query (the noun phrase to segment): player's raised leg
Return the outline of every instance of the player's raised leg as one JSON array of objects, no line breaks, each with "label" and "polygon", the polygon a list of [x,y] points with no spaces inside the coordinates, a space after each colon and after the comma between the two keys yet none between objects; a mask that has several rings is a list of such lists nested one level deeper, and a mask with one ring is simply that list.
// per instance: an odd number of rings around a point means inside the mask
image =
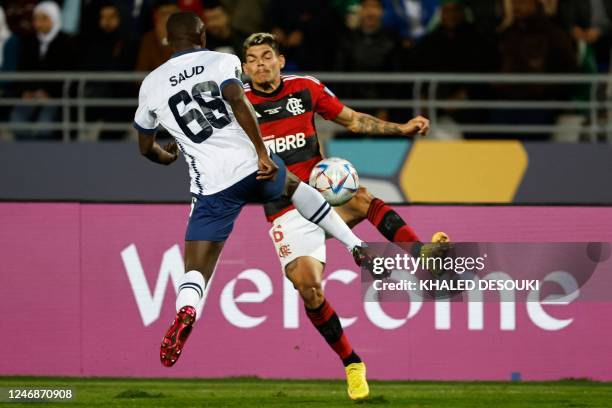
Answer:
[{"label": "player's raised leg", "polygon": [[361,187],[355,196],[347,203],[342,206],[335,208],[346,223],[352,227],[366,219],[390,242],[418,242],[419,238],[414,230],[403,220],[401,216],[382,200],[373,196],[366,188]]},{"label": "player's raised leg", "polygon": [[[361,187],[355,196],[347,203],[340,207],[336,207],[336,211],[351,228],[366,219],[390,242],[400,243],[403,242],[413,242],[417,243],[421,241],[416,233],[395,210],[381,199],[374,197],[366,188]],[[447,234],[443,232],[438,232],[433,236],[431,241],[435,243],[444,242],[448,242],[449,238]]]},{"label": "player's raised leg", "polygon": [[354,400],[366,398],[369,394],[365,365],[352,347],[346,334],[345,334],[338,316],[329,301],[325,298],[322,286],[322,277],[324,265],[318,260],[309,256],[301,256],[287,264],[285,269],[286,275],[291,281],[303,300],[307,316],[317,330],[342,361],[346,371],[349,397]]},{"label": "player's raised leg", "polygon": [[201,241],[185,241],[185,268],[186,272],[179,283],[179,290],[176,301],[177,315],[164,337],[160,349],[160,358],[163,365],[170,367],[176,363],[191,332],[196,318],[196,307],[203,297],[207,284],[210,280],[225,242]]},{"label": "player's raised leg", "polygon": [[[347,203],[335,209],[345,222],[352,228],[362,221],[366,219],[390,242],[399,243],[414,243],[411,247],[411,252],[413,256],[417,256],[434,257],[443,255],[449,249],[439,244],[445,244],[450,241],[449,236],[443,232],[436,232],[432,237],[431,244],[423,244],[416,233],[403,219],[398,213],[382,200],[373,196],[367,189],[362,187],[352,199]],[[441,274],[441,271],[433,270],[429,271],[436,277]]]}]

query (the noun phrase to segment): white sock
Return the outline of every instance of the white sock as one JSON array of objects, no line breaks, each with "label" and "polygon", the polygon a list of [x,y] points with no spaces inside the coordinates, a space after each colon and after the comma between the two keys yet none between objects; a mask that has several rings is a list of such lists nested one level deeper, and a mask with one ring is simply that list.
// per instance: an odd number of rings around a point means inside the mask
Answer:
[{"label": "white sock", "polygon": [[301,182],[294,193],[291,199],[296,208],[301,215],[308,220],[318,225],[331,235],[340,241],[350,250],[357,246],[361,245],[362,241],[355,235],[342,219],[332,208],[322,195],[309,185],[303,182]]},{"label": "white sock", "polygon": [[199,271],[192,270],[183,275],[179,283],[179,290],[176,301],[176,308],[177,312],[182,308],[186,306],[191,306],[195,308],[202,298],[206,287],[203,275]]}]

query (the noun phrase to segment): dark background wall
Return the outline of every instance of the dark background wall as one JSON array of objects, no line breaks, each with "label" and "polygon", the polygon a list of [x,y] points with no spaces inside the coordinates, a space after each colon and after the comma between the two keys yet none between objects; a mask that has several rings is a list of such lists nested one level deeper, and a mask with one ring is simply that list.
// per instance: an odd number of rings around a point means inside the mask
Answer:
[{"label": "dark background wall", "polygon": [[[170,166],[157,165],[142,157],[135,142],[82,143],[0,143],[0,200],[139,202],[187,202],[190,198],[188,169],[182,157]],[[527,167],[516,181],[512,203],[586,204],[612,204],[612,146],[600,144],[571,144],[523,143],[522,148],[527,158]],[[372,165],[384,160],[372,150],[371,143],[364,142],[363,146],[355,146],[342,150],[355,164],[363,179],[373,177],[401,191],[401,174],[391,169],[388,175],[370,174]],[[412,156],[409,149],[402,150],[396,168],[406,167],[401,163],[422,160],[430,164],[440,160],[438,149],[413,149]],[[459,163],[471,161],[483,146],[464,142],[459,146],[439,142],[434,144],[452,150],[453,155],[466,156],[452,159]],[[470,202],[469,188],[466,187],[465,199],[458,195],[456,202]],[[444,189],[444,183],[430,183],[431,190]],[[476,171],[491,172],[494,166],[483,166]],[[368,150],[359,155],[354,149]],[[492,195],[495,182],[493,178],[490,191]],[[330,154],[340,154],[330,149]],[[424,154],[434,157],[419,157]],[[451,169],[444,174],[453,174]],[[500,202],[492,198],[491,202]]]},{"label": "dark background wall", "polygon": [[163,166],[150,162],[139,153],[137,144],[132,142],[102,143],[33,143],[0,143],[0,199],[25,200],[106,201],[112,202],[131,201],[184,202],[190,199],[188,169],[182,157],[170,166]]}]

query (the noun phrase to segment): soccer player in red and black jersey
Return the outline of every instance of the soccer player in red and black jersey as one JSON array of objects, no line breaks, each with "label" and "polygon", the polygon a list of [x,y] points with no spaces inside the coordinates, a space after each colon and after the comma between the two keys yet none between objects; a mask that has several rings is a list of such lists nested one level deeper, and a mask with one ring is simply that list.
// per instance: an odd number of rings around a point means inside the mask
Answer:
[{"label": "soccer player in red and black jersey", "polygon": [[[255,109],[265,144],[283,159],[288,168],[302,180],[307,182],[312,169],[322,158],[314,122],[314,117],[316,113],[345,127],[350,131],[363,134],[392,135],[426,135],[429,129],[429,121],[421,115],[403,124],[390,123],[351,109],[343,104],[328,88],[315,78],[307,76],[282,76],[281,71],[285,62],[274,36],[268,33],[255,33],[245,40],[243,71],[251,77],[250,85],[246,85],[246,94]],[[281,199],[265,205],[266,216],[273,224],[270,233],[285,273],[299,292],[305,304],[307,315],[328,343],[342,360],[346,369],[349,396],[353,399],[367,398],[369,391],[365,375],[365,365],[352,348],[330,303],[325,299],[321,283],[325,260],[325,232],[316,225],[300,216],[288,200]],[[367,218],[390,242],[419,242],[417,235],[394,210],[381,200],[375,197],[364,188],[360,188],[357,194],[346,204],[335,209],[351,228]],[[437,242],[449,240],[445,233],[437,233],[434,237]]]}]

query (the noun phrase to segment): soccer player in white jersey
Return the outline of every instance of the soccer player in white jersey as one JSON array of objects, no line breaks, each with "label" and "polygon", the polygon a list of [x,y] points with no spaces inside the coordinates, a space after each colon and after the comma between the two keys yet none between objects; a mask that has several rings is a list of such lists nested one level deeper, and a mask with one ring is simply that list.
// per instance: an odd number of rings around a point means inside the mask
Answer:
[{"label": "soccer player in white jersey", "polygon": [[[160,356],[162,363],[169,367],[176,362],[191,331],[196,315],[196,306],[202,298],[206,285],[210,280],[223,246],[242,207],[248,202],[266,202],[284,196],[291,197],[292,202],[304,217],[317,224],[343,243],[352,252],[357,264],[372,262],[362,244],[319,193],[287,170],[283,162],[275,155],[270,156],[264,144],[253,108],[245,96],[241,79],[241,62],[236,56],[205,50],[205,31],[203,22],[194,13],[182,12],[171,16],[167,22],[168,41],[176,52],[171,59],[149,74],[141,85],[134,125],[139,132],[139,145],[141,153],[154,162],[166,165],[176,161],[180,149],[188,163],[191,177],[192,208],[185,239],[185,274],[180,282],[176,305],[178,315],[162,341]],[[162,126],[175,138],[174,142],[162,147],[154,141],[157,125]]]}]

